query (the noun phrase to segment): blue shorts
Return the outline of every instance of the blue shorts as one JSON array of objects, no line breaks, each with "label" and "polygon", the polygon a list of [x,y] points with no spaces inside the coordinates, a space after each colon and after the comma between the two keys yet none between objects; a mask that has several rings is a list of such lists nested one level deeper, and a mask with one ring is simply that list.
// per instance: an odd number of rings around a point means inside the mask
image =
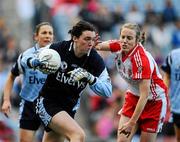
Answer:
[{"label": "blue shorts", "polygon": [[20,128],[30,130],[36,131],[40,126],[41,124],[40,118],[38,116],[35,111],[35,106],[33,102],[26,101],[22,99],[20,103],[19,114],[19,118]]},{"label": "blue shorts", "polygon": [[42,97],[39,97],[36,101],[36,111],[39,116],[39,117],[43,123],[45,127],[45,131],[48,132],[52,130],[48,127],[48,125],[50,122],[53,116],[62,111],[66,111],[73,119],[74,117],[74,116],[76,112],[77,111],[73,111],[67,108],[67,106],[65,106],[55,100],[53,100],[47,99],[41,96]]},{"label": "blue shorts", "polygon": [[180,114],[174,113],[172,111],[173,122],[179,129],[180,127]]}]

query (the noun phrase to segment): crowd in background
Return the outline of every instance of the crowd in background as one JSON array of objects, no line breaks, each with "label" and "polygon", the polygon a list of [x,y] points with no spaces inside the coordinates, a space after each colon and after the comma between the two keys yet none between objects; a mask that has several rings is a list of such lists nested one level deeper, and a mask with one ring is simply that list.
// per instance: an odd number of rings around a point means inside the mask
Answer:
[{"label": "crowd in background", "polygon": [[[33,39],[31,35],[34,30],[35,25],[43,21],[47,21],[51,22],[55,30],[55,34],[56,40],[69,39],[68,30],[74,23],[81,19],[88,21],[95,25],[102,40],[117,39],[119,35],[119,26],[126,22],[133,22],[138,23],[146,34],[146,39],[145,48],[152,53],[152,54],[160,67],[165,59],[165,58],[172,49],[180,48],[180,13],[179,0],[102,0],[15,0],[9,5],[7,4],[9,0],[6,1],[0,0],[0,77],[0,95],[3,96],[3,89],[7,74],[10,68],[17,58],[20,53],[31,46]],[[116,133],[119,117],[117,114],[122,105],[124,97],[124,92],[127,88],[127,84],[120,77],[116,72],[114,63],[112,62],[113,54],[105,52],[99,52],[102,56],[106,64],[112,80],[113,88],[113,96],[109,99],[104,99],[94,95],[90,89],[86,91],[87,95],[85,95],[86,99],[82,99],[81,103],[83,109],[80,111],[81,115],[81,118],[77,118],[88,131],[92,135],[94,135],[103,141],[110,141],[109,138],[116,138]],[[19,99],[18,96],[21,84],[18,78],[14,86],[13,96],[12,100],[15,108],[18,108]],[[171,128],[169,132],[164,129],[163,134],[172,133]]]}]

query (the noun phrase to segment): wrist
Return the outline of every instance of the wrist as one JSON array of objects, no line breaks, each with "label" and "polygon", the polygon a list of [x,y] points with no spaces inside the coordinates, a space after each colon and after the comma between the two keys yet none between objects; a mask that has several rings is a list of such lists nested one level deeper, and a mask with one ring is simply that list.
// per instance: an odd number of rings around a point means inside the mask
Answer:
[{"label": "wrist", "polygon": [[29,63],[32,68],[36,68],[36,67],[40,66],[41,62],[40,63],[39,59],[35,58],[30,58],[29,61]]},{"label": "wrist", "polygon": [[92,75],[91,75],[89,80],[88,81],[90,85],[93,85],[96,81],[96,77],[95,77]]},{"label": "wrist", "polygon": [[32,58],[28,58],[30,59],[27,59],[27,66],[31,68],[32,68],[31,61]]},{"label": "wrist", "polygon": [[10,97],[5,97],[4,96],[3,101],[9,101],[10,103]]},{"label": "wrist", "polygon": [[98,45],[96,49],[99,50],[101,50],[101,45]]},{"label": "wrist", "polygon": [[135,121],[131,120],[130,119],[129,124],[132,126],[136,125],[137,122]]}]

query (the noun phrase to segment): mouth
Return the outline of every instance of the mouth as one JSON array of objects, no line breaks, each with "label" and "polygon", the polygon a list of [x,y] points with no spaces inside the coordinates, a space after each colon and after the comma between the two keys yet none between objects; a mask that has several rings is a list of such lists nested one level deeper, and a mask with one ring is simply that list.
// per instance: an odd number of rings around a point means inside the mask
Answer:
[{"label": "mouth", "polygon": [[127,49],[127,45],[122,45],[123,50],[124,49]]},{"label": "mouth", "polygon": [[44,43],[49,44],[47,43],[51,43],[51,41],[44,41]]}]

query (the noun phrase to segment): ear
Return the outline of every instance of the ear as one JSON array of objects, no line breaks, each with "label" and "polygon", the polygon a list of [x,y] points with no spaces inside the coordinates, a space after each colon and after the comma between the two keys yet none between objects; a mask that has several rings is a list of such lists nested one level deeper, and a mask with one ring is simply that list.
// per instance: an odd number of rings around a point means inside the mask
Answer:
[{"label": "ear", "polygon": [[73,36],[73,41],[77,41],[77,37],[75,36]]},{"label": "ear", "polygon": [[38,38],[37,34],[33,34],[33,38],[36,42],[38,39]]}]

